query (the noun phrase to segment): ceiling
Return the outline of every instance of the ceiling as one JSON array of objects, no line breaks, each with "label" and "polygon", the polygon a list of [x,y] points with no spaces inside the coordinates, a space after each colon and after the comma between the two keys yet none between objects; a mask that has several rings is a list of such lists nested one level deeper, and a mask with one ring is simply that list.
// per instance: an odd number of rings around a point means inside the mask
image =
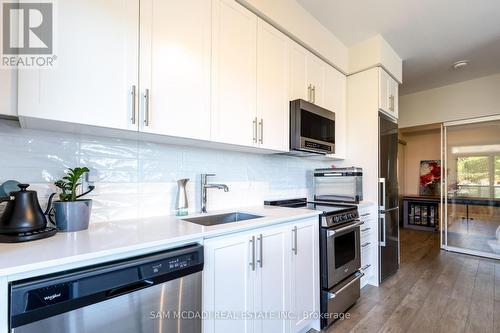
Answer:
[{"label": "ceiling", "polygon": [[[403,85],[399,88],[402,95],[500,72],[500,0],[483,0],[479,1],[465,0],[384,0],[371,1],[363,0],[297,0],[300,4],[338,37],[348,47],[380,33],[403,59]],[[468,60],[470,65],[460,71],[452,70],[452,64],[463,59]]]}]

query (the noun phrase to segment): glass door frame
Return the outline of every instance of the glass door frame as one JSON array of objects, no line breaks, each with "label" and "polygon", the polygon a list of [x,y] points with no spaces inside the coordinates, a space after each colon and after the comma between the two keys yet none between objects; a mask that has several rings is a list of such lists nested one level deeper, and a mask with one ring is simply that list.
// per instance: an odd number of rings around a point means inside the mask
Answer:
[{"label": "glass door frame", "polygon": [[500,259],[500,255],[492,253],[475,250],[456,247],[448,245],[448,176],[447,172],[448,168],[448,153],[447,130],[449,127],[500,120],[500,115],[496,115],[494,116],[490,116],[474,118],[456,121],[444,122],[441,126],[441,194],[440,217],[440,243],[441,249],[452,252],[478,256],[495,259]]}]

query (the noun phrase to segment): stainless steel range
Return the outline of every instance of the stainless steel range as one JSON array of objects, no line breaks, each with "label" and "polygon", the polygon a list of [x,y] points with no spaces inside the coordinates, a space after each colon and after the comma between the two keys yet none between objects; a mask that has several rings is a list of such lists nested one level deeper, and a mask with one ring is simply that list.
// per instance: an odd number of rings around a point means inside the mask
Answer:
[{"label": "stainless steel range", "polygon": [[320,220],[320,257],[321,313],[321,324],[323,328],[333,323],[336,319],[356,302],[360,295],[360,279],[364,275],[361,271],[360,226],[364,223],[359,218],[357,206],[318,202],[309,202],[304,198],[286,200],[268,201],[264,202],[267,205],[296,208],[307,208],[321,211]]}]

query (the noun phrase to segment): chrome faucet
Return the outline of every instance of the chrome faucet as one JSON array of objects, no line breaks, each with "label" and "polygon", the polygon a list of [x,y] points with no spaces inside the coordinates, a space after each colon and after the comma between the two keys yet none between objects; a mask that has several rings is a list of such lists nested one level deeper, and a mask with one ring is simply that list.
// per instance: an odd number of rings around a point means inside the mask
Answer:
[{"label": "chrome faucet", "polygon": [[201,174],[201,210],[202,214],[207,212],[206,208],[207,204],[207,190],[208,188],[212,188],[223,189],[225,193],[229,191],[229,190],[228,186],[224,184],[208,184],[207,182],[207,178],[210,177],[215,176],[215,174]]}]

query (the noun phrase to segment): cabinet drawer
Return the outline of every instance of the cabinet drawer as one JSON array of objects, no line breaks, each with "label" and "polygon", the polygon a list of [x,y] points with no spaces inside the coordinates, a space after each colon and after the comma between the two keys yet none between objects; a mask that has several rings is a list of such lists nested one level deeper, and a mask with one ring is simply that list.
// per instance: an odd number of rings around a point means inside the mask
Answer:
[{"label": "cabinet drawer", "polygon": [[361,270],[364,274],[364,275],[361,280],[361,288],[363,288],[367,283],[368,285],[368,281],[372,280],[373,277],[375,273],[373,264],[367,264],[362,266]]},{"label": "cabinet drawer", "polygon": [[362,237],[361,242],[361,250],[362,258],[364,253],[372,252],[373,246],[374,248],[375,243],[372,236],[372,238],[363,239]]},{"label": "cabinet drawer", "polygon": [[373,236],[375,232],[374,228],[372,224],[365,223],[360,227],[361,245],[369,239],[373,238]]}]

